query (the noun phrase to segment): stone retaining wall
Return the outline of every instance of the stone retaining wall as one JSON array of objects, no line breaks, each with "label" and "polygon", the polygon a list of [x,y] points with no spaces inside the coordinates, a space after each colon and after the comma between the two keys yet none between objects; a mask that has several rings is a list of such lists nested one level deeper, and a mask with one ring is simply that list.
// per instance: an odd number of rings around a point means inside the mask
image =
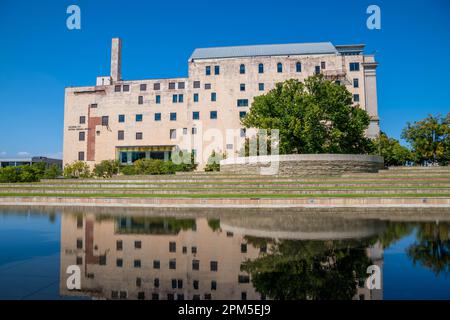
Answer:
[{"label": "stone retaining wall", "polygon": [[281,155],[277,156],[271,155],[265,156],[241,157],[225,159],[220,162],[220,168],[221,172],[239,174],[272,175],[323,176],[337,176],[348,173],[369,172],[375,173],[384,168],[384,160],[382,156],[362,155],[340,154],[295,154],[291,155]]},{"label": "stone retaining wall", "polygon": [[129,208],[133,207],[140,208],[206,208],[312,208],[316,207],[321,208],[357,207],[366,208],[372,207],[385,208],[405,207],[420,208],[430,208],[435,207],[450,208],[450,198],[446,197],[434,197],[430,198],[416,197],[356,198],[303,198],[281,199],[259,198],[175,198],[104,198],[46,197],[0,197],[0,206],[25,205],[58,206],[79,207],[83,206],[88,207],[120,207]]}]

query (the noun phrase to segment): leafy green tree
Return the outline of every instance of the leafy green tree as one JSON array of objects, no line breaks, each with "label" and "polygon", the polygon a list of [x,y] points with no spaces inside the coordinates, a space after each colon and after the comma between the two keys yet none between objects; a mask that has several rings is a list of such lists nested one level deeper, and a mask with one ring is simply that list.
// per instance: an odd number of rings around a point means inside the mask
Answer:
[{"label": "leafy green tree", "polygon": [[242,123],[246,128],[273,129],[278,129],[280,136],[280,154],[301,153],[349,153],[354,154],[370,152],[370,140],[365,137],[365,131],[369,125],[370,119],[367,112],[358,107],[353,105],[351,93],[345,87],[327,80],[321,75],[315,75],[302,82],[292,79],[281,83],[277,83],[274,89],[263,95],[255,97],[249,113],[242,119]]},{"label": "leafy green tree", "polygon": [[408,122],[402,133],[402,138],[411,144],[414,155],[416,161],[420,162],[427,161],[437,162],[446,166],[450,161],[450,111],[446,117],[429,115],[426,119],[412,123],[412,124]]},{"label": "leafy green tree", "polygon": [[65,165],[63,175],[68,178],[88,178],[91,176],[91,172],[89,166],[86,162],[82,161],[76,161],[71,164],[67,164]]},{"label": "leafy green tree", "polygon": [[11,166],[7,166],[9,167],[0,168],[0,183],[13,183],[20,182],[20,168]]},{"label": "leafy green tree", "polygon": [[385,165],[388,166],[397,166],[404,165],[408,161],[414,160],[410,150],[399,143],[399,141],[393,138],[389,138],[385,133],[381,132],[381,134],[377,138],[373,140],[374,148],[375,152],[380,155],[384,157]]},{"label": "leafy green tree", "polygon": [[118,161],[112,160],[104,160],[97,164],[95,166],[93,172],[95,176],[103,178],[109,178],[113,176],[114,175],[118,174],[119,170],[119,165]]},{"label": "leafy green tree", "polygon": [[52,165],[51,165],[47,168],[46,169],[42,178],[49,179],[56,179],[56,178],[61,176],[62,175],[62,171],[58,165],[54,164]]}]

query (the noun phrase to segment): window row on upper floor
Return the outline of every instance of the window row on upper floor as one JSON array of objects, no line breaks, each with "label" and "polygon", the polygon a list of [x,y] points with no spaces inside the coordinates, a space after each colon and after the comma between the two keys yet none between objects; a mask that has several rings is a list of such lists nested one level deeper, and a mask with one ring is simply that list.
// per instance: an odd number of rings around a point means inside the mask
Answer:
[{"label": "window row on upper floor", "polygon": [[[322,70],[326,70],[326,62],[321,60],[320,64],[315,65],[315,73],[319,73],[321,69]],[[359,71],[359,62],[351,62],[349,65],[349,71]],[[283,73],[284,69],[284,65],[281,61],[276,64],[276,69],[277,73]],[[258,63],[257,69],[259,74],[263,74],[265,71],[265,65],[262,63]],[[246,64],[241,63],[238,70],[239,74],[246,74]],[[298,61],[295,64],[295,72],[300,73],[302,72],[302,63]],[[211,66],[205,66],[205,75],[211,75]],[[215,75],[220,74],[220,67],[215,65],[214,69],[216,70]]]}]

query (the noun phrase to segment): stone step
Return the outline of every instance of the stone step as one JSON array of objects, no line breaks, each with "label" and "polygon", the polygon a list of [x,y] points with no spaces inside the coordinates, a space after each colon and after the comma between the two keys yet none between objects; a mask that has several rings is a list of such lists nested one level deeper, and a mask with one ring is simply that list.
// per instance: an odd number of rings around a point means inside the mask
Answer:
[{"label": "stone step", "polygon": [[311,195],[334,194],[381,194],[385,195],[394,194],[428,194],[432,193],[438,195],[450,195],[450,188],[442,189],[383,189],[385,190],[373,189],[343,190],[338,189],[324,190],[276,190],[235,189],[217,190],[213,189],[197,190],[186,189],[172,190],[161,189],[149,190],[121,190],[77,189],[79,190],[71,189],[62,190],[44,189],[34,189],[30,190],[20,189],[1,189],[0,194],[59,194],[87,194],[140,195],[145,195],[172,194],[176,195],[183,194],[241,194],[250,196],[259,194],[268,195]]},{"label": "stone step", "polygon": [[406,176],[402,177],[390,176],[381,176],[354,176],[313,178],[286,177],[261,177],[243,178],[239,177],[217,178],[210,177],[198,178],[190,178],[170,176],[171,177],[161,176],[151,176],[145,179],[118,179],[114,178],[110,179],[61,179],[51,180],[45,179],[41,180],[42,183],[63,184],[69,183],[74,184],[99,183],[175,183],[179,182],[188,183],[222,183],[226,182],[230,183],[251,182],[273,183],[284,182],[295,182],[299,183],[304,182],[315,182],[331,181],[335,182],[358,181],[364,182],[383,181],[407,181],[411,180],[418,181],[446,181],[450,183],[450,177],[440,175],[436,176]]},{"label": "stone step", "polygon": [[428,183],[285,183],[275,184],[253,183],[237,184],[227,183],[221,184],[217,183],[197,184],[182,183],[140,184],[135,184],[131,183],[125,184],[108,183],[72,184],[46,184],[42,183],[36,184],[0,184],[0,190],[7,189],[20,189],[27,190],[40,189],[69,190],[95,189],[104,190],[119,190],[128,189],[126,190],[167,189],[183,190],[190,189],[194,190],[221,189],[288,189],[292,189],[296,190],[301,189],[305,190],[318,189],[334,189],[338,188],[345,189],[362,189],[366,188],[377,189],[387,189],[391,188],[404,189],[424,188],[433,189],[441,189],[450,188],[450,183],[442,183],[430,182]]}]

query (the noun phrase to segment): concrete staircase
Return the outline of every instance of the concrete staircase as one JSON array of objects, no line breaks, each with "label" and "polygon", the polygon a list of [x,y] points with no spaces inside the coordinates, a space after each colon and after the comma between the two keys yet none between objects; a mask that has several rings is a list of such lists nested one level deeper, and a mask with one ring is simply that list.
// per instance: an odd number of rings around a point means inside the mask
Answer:
[{"label": "concrete staircase", "polygon": [[39,183],[11,184],[0,184],[0,196],[33,196],[55,196],[62,197],[66,196],[99,197],[184,197],[221,197],[225,198],[242,197],[254,198],[259,197],[281,198],[312,197],[333,197],[337,196],[346,197],[389,197],[393,196],[418,197],[445,197],[450,198],[450,167],[436,167],[422,168],[410,167],[406,168],[400,167],[381,171],[377,173],[366,173],[350,174],[340,177],[261,176],[198,172],[180,173],[173,175],[149,176],[120,176],[109,179],[69,179],[43,180]]}]

